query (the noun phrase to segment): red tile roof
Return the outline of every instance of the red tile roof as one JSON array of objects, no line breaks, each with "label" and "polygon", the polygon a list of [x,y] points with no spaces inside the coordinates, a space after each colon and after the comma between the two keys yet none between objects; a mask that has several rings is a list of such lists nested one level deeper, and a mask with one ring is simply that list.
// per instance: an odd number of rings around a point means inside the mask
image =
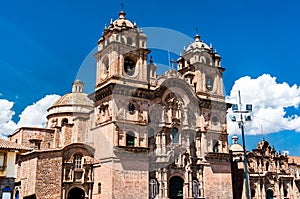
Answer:
[{"label": "red tile roof", "polygon": [[8,140],[1,138],[0,139],[0,149],[16,150],[20,150],[25,152],[27,151],[31,151],[32,149],[21,145],[14,142],[12,142]]},{"label": "red tile roof", "polygon": [[289,159],[288,160],[289,163],[293,163],[300,164],[300,156],[288,156]]}]

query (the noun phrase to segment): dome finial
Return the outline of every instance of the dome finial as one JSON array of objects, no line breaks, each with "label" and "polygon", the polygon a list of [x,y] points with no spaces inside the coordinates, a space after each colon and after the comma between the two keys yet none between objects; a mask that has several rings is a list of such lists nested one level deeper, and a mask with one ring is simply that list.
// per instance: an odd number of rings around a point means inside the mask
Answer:
[{"label": "dome finial", "polygon": [[123,19],[124,17],[125,19],[126,14],[124,10],[124,3],[122,2],[120,3],[121,11],[119,13],[119,18]]},{"label": "dome finial", "polygon": [[232,137],[232,144],[238,144],[238,136],[234,135]]},{"label": "dome finial", "polygon": [[199,33],[199,30],[197,26],[195,29],[196,34],[194,38],[196,42],[197,41],[200,41],[200,37],[198,33]]},{"label": "dome finial", "polygon": [[76,93],[82,93],[83,92],[83,88],[84,86],[83,82],[78,79],[77,80],[73,82],[72,87],[72,92],[74,93],[78,92]]},{"label": "dome finial", "polygon": [[196,42],[200,42],[200,37],[197,33],[194,38]]},{"label": "dome finial", "polygon": [[154,57],[150,56],[150,61],[151,65],[153,62],[153,58]]}]

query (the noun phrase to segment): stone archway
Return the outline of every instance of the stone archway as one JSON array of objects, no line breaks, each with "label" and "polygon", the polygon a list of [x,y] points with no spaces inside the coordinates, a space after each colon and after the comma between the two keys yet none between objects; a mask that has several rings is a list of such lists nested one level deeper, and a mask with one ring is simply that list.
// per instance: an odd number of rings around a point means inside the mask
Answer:
[{"label": "stone archway", "polygon": [[72,188],[68,193],[68,195],[67,199],[85,199],[85,193],[83,189],[76,187]]},{"label": "stone archway", "polygon": [[173,176],[175,177],[170,178],[169,183],[169,198],[172,199],[183,199],[183,187],[184,181],[181,177],[177,176]]}]

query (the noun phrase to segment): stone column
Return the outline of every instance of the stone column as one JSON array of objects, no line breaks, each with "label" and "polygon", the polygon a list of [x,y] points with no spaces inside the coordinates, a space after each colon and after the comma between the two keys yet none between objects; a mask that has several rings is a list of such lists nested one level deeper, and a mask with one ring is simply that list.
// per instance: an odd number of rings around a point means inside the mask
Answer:
[{"label": "stone column", "polygon": [[263,179],[262,187],[261,191],[262,190],[261,196],[263,197],[261,198],[265,198],[265,194],[266,192],[264,182],[265,184],[265,180]]},{"label": "stone column", "polygon": [[[260,194],[260,181],[258,180],[259,181],[255,184],[257,185],[255,189],[254,188],[255,192],[255,197],[253,198],[259,198]],[[251,189],[250,192],[251,194]]]},{"label": "stone column", "polygon": [[[183,123],[182,123],[184,127],[188,127],[189,126],[188,119],[188,113],[187,115],[188,111],[188,108],[186,107],[183,108],[184,114],[183,112],[184,118]],[[180,116],[179,114],[178,119]]]},{"label": "stone column", "polygon": [[[120,132],[116,126],[114,126],[114,130],[113,135],[114,133],[114,139],[113,141],[114,143],[113,142],[114,146],[118,146],[119,144],[119,134]],[[126,146],[126,143],[125,144]]]},{"label": "stone column", "polygon": [[160,199],[161,199],[163,195],[162,196],[163,192],[163,188],[162,183],[163,185],[161,177],[161,169],[158,169],[156,172],[156,178],[159,184],[158,197]]},{"label": "stone column", "polygon": [[204,159],[205,154],[207,151],[207,145],[206,132],[202,132],[201,141],[202,148],[201,151],[201,155]]},{"label": "stone column", "polygon": [[205,192],[204,188],[203,175],[203,171],[199,171],[200,174],[198,180],[199,178],[199,183],[200,197],[203,198],[204,198],[205,194],[204,192]]},{"label": "stone column", "polygon": [[119,75],[123,75],[124,62],[124,58],[123,55],[119,55],[118,59],[118,63],[119,62],[115,68],[114,73],[118,76]]},{"label": "stone column", "polygon": [[204,72],[202,75],[202,86],[201,91],[206,91],[206,78]]},{"label": "stone column", "polygon": [[167,196],[168,191],[167,190],[168,186],[166,185],[168,185],[167,172],[165,168],[163,170],[163,178],[164,188],[163,186],[164,189],[163,194],[164,198],[168,198],[168,194]]},{"label": "stone column", "polygon": [[193,192],[192,187],[193,189],[192,180],[192,172],[189,168],[188,174],[189,180],[188,178],[189,182],[188,180],[189,184],[189,192],[188,197],[192,198],[193,196]]},{"label": "stone column", "polygon": [[89,184],[88,189],[88,199],[92,199],[92,189],[91,184]]},{"label": "stone column", "polygon": [[64,187],[63,186],[62,195],[62,199],[66,199],[65,198],[66,193],[64,192],[66,192]]},{"label": "stone column", "polygon": [[198,158],[202,156],[201,151],[202,153],[201,146],[201,137],[198,137],[198,135],[195,139],[196,153],[196,154]]},{"label": "stone column", "polygon": [[67,180],[65,178],[66,174],[66,168],[63,168],[63,182]]},{"label": "stone column", "polygon": [[157,146],[156,151],[157,154],[161,154],[161,133],[158,133],[156,137],[156,142]]},{"label": "stone column", "polygon": [[278,183],[275,183],[275,188],[274,193],[275,191],[274,195],[275,195],[279,198],[281,198],[282,194],[282,190],[283,192],[282,188],[284,187],[281,186],[280,188],[280,182],[281,184],[280,180]]},{"label": "stone column", "polygon": [[183,194],[184,198],[188,198],[189,194],[189,179],[188,170],[186,169],[184,177],[183,192]]},{"label": "stone column", "polygon": [[162,138],[161,142],[162,148],[162,154],[166,154],[166,134],[163,130],[162,134]]}]

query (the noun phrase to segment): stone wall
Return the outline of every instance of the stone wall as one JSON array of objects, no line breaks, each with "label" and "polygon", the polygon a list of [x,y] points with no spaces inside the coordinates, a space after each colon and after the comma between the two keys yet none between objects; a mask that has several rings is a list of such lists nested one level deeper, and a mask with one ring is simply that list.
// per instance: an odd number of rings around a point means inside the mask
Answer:
[{"label": "stone wall", "polygon": [[128,170],[130,171],[115,171],[113,175],[114,180],[113,189],[113,199],[123,198],[130,199],[143,199],[148,198],[148,171]]},{"label": "stone wall", "polygon": [[[113,180],[112,176],[113,172],[112,165],[110,164],[104,163],[106,164],[102,164],[101,167],[98,167],[94,168],[94,183],[92,197],[94,199],[107,199],[112,198],[112,180]],[[97,187],[99,186],[97,185],[101,185],[101,187]]]},{"label": "stone wall", "polygon": [[[49,149],[53,145],[51,145],[54,141],[54,131],[55,130],[30,127],[24,127],[19,129],[16,133],[10,136],[9,137],[10,141],[15,142],[24,146],[28,147],[33,148],[36,150],[45,150]],[[39,147],[36,143],[40,142]]]},{"label": "stone wall", "polygon": [[30,195],[35,194],[36,183],[36,179],[37,161],[37,157],[28,158],[26,157],[27,158],[22,160],[20,172],[20,176],[18,176],[21,180],[21,197],[27,196]]},{"label": "stone wall", "polygon": [[231,171],[231,167],[230,162],[227,163],[224,162],[220,163],[211,163],[211,165],[206,167],[204,167],[204,184],[205,188],[204,189],[205,195],[207,199],[232,199],[232,188]]},{"label": "stone wall", "polygon": [[21,198],[27,196],[35,194],[40,199],[61,199],[61,191],[62,161],[62,155],[60,151],[49,151],[47,152],[37,152],[26,155],[21,157],[20,162],[21,160],[21,166],[20,170],[18,174],[18,178],[21,179]]},{"label": "stone wall", "polygon": [[36,193],[39,199],[60,199],[61,197],[61,190],[62,162],[62,155],[60,151],[55,151],[53,152],[41,153],[38,157],[36,175],[36,184],[38,185],[36,188]]}]

